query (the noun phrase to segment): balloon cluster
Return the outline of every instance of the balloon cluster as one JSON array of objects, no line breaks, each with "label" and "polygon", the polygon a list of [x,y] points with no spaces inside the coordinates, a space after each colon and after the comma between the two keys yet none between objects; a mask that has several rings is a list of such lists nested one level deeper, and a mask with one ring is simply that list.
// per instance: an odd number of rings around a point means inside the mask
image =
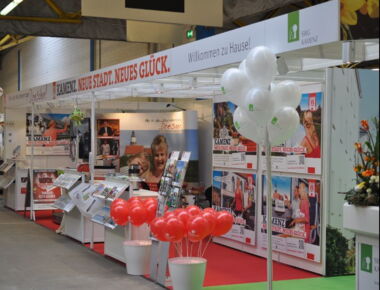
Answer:
[{"label": "balloon cluster", "polygon": [[223,74],[221,82],[222,90],[227,96],[231,96],[231,101],[238,106],[233,115],[234,124],[239,133],[248,138],[260,144],[265,144],[265,138],[266,128],[268,128],[270,142],[274,145],[280,145],[290,138],[295,132],[299,124],[299,115],[295,108],[299,105],[301,98],[300,90],[294,81],[285,81],[278,84],[272,83],[277,70],[277,61],[276,56],[266,47],[260,46],[251,50],[246,59],[241,62],[239,68],[233,68],[229,69]]},{"label": "balloon cluster", "polygon": [[110,214],[115,223],[122,226],[126,225],[129,221],[133,226],[140,226],[146,223],[150,224],[156,216],[156,214],[158,203],[157,199],[153,198],[148,198],[143,200],[138,197],[133,197],[127,201],[123,199],[119,198],[114,200],[111,204],[110,209]]},{"label": "balloon cluster", "polygon": [[187,237],[189,241],[196,243],[202,240],[208,236],[220,236],[226,234],[231,228],[233,224],[233,215],[226,211],[222,211],[218,212],[211,208],[207,208],[203,210],[196,206],[190,206],[185,209],[177,209],[171,212],[166,212],[163,217],[156,217],[150,224],[152,234],[160,241],[179,243],[183,238]]}]

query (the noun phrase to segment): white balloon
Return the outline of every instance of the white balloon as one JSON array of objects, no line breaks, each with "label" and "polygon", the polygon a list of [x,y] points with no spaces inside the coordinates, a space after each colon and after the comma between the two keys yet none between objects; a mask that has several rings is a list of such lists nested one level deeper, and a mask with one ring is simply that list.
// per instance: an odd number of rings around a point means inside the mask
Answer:
[{"label": "white balloon", "polygon": [[241,71],[246,73],[246,59],[245,59],[240,63],[239,67],[239,71],[240,69]]},{"label": "white balloon", "polygon": [[277,71],[277,59],[274,53],[268,48],[264,46],[256,47],[250,51],[246,59],[246,66],[245,64],[247,74],[249,79],[253,83],[257,86],[269,87],[271,82]]},{"label": "white balloon", "polygon": [[245,95],[248,90],[249,90],[250,84],[249,79],[248,79],[246,74],[238,69],[236,68],[231,68],[224,72],[224,73],[221,80],[221,84],[223,92],[228,95],[231,96],[231,101],[234,98]]},{"label": "white balloon", "polygon": [[272,145],[276,146],[282,144],[294,135],[299,125],[300,120],[298,112],[294,108],[290,107],[282,107],[275,113],[270,123],[268,123],[269,139]]},{"label": "white balloon", "polygon": [[297,108],[300,103],[301,99],[301,95],[300,88],[295,82],[291,81],[285,81],[278,84],[274,84],[273,83],[271,92],[275,101],[276,105],[276,108],[280,108],[285,106],[289,106],[295,108]]},{"label": "white balloon", "polygon": [[264,144],[265,142],[265,128],[256,123],[249,118],[248,114],[245,110],[240,107],[237,107],[234,113],[233,117],[234,125],[237,130],[242,136],[260,144]]},{"label": "white balloon", "polygon": [[273,99],[269,91],[265,89],[259,88],[254,88],[249,91],[245,97],[243,101],[243,109],[247,111],[251,120],[256,121],[254,122],[262,126],[266,126],[267,123],[273,115],[275,108],[274,109],[275,104]]}]

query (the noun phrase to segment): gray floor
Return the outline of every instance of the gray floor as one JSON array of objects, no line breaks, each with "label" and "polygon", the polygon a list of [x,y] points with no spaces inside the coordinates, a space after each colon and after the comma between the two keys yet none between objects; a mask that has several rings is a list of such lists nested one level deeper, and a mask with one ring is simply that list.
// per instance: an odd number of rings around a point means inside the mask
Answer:
[{"label": "gray floor", "polygon": [[118,289],[126,290],[165,289],[143,278],[126,275],[125,266],[91,251],[79,243],[68,238],[57,234],[41,226],[27,220],[8,209],[4,209],[0,200],[0,290],[27,290],[94,289],[105,289],[109,290]]}]

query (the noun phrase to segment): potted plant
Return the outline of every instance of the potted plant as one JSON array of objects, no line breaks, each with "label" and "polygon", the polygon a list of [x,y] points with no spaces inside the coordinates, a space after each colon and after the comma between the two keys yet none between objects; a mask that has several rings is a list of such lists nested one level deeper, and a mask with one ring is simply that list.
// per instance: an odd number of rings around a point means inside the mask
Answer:
[{"label": "potted plant", "polygon": [[379,120],[374,117],[373,122],[374,127],[372,129],[366,120],[362,120],[360,129],[364,136],[364,142],[355,142],[355,163],[354,170],[356,174],[356,185],[346,193],[344,208],[343,209],[343,227],[355,233],[356,239],[356,275],[357,289],[378,289],[379,278],[378,275],[378,267],[379,255],[378,251],[379,245],[379,149]]}]

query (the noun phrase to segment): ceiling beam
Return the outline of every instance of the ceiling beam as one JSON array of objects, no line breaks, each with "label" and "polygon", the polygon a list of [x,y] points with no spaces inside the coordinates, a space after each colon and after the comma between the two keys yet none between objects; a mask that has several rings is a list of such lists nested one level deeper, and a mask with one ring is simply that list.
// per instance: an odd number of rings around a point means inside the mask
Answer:
[{"label": "ceiling beam", "polygon": [[79,24],[82,22],[81,19],[63,18],[52,18],[38,17],[18,16],[0,16],[0,20],[7,20],[26,21],[42,22],[59,23],[64,23]]}]

